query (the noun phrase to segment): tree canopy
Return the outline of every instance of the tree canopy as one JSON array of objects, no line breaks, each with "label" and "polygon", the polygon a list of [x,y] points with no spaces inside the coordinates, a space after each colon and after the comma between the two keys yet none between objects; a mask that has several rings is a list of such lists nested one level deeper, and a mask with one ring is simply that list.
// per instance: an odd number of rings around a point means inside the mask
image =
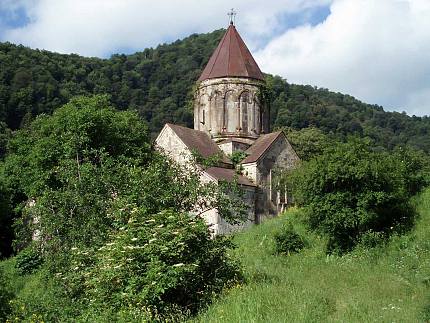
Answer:
[{"label": "tree canopy", "polygon": [[349,250],[364,239],[372,239],[369,237],[386,237],[395,232],[401,232],[408,228],[414,221],[415,213],[410,201],[411,197],[425,187],[430,184],[430,159],[423,153],[410,149],[399,149],[393,152],[377,150],[368,139],[364,140],[350,137],[346,143],[336,143],[324,150],[324,153],[304,162],[287,180],[293,185],[296,202],[300,205],[305,207],[307,214],[306,221],[311,229],[325,234],[329,237],[328,252],[344,252]]}]

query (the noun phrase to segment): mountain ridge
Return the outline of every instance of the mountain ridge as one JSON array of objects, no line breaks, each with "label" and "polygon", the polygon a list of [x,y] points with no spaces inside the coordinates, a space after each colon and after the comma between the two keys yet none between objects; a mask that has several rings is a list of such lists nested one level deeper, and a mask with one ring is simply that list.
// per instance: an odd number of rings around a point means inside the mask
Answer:
[{"label": "mountain ridge", "polygon": [[[225,31],[221,29],[207,34],[193,34],[181,40],[151,48],[130,55],[116,54],[107,59],[82,57],[76,54],[60,54],[7,43],[0,43],[0,122],[3,122],[3,128],[17,129],[26,126],[37,114],[50,113],[76,95],[88,95],[106,93],[110,94],[114,104],[119,110],[134,109],[147,121],[154,137],[165,123],[170,122],[192,127],[192,105],[194,85],[209,58]],[[308,85],[290,84],[280,77],[266,74],[268,89],[272,97],[271,110],[271,118],[272,128],[289,127],[295,129],[300,129],[313,126],[342,138],[350,134],[371,137],[379,145],[389,148],[407,144],[430,153],[430,120],[428,116],[418,117],[396,112],[385,111],[381,106],[364,103],[351,96]]]}]

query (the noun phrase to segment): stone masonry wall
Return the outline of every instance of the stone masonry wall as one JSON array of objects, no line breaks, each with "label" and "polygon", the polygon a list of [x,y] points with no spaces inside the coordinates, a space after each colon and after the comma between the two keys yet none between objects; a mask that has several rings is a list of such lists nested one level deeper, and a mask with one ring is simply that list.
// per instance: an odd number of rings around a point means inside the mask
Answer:
[{"label": "stone masonry wall", "polygon": [[265,83],[260,81],[243,78],[225,78],[209,79],[200,83],[195,95],[194,116],[194,129],[207,132],[212,138],[223,137],[243,137],[256,138],[262,133],[266,133],[269,131],[268,112],[264,106],[260,102],[258,93]]}]

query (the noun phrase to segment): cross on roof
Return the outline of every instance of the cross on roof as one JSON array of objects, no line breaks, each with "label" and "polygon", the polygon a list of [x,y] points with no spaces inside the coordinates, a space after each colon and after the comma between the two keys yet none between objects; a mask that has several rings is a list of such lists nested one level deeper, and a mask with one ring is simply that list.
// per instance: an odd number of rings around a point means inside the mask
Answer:
[{"label": "cross on roof", "polygon": [[235,21],[235,17],[237,13],[233,10],[235,9],[233,7],[227,15],[230,17],[230,24],[233,25],[234,25]]}]

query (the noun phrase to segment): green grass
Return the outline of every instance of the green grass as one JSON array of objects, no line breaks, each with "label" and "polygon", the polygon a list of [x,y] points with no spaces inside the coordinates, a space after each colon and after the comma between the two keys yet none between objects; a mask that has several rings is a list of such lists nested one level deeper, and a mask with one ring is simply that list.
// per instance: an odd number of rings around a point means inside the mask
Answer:
[{"label": "green grass", "polygon": [[[325,255],[325,238],[307,232],[300,220],[301,210],[293,209],[277,218],[238,234],[233,238],[238,247],[232,252],[232,256],[240,260],[243,266],[246,283],[234,287],[224,293],[207,309],[190,321],[195,322],[430,322],[430,188],[416,200],[420,216],[414,229],[406,235],[393,237],[386,245],[369,250],[358,249],[342,257]],[[13,318],[17,321],[30,318],[34,321],[54,321],[59,317],[74,317],[76,309],[66,301],[58,298],[58,286],[53,285],[52,281],[47,281],[43,271],[39,271],[31,275],[19,276],[15,268],[15,258],[0,262],[5,274],[9,278],[12,291],[17,296]],[[299,253],[287,256],[275,255],[273,237],[275,232],[286,223],[291,223],[296,231],[306,238],[308,246]],[[32,313],[44,313],[43,316],[32,316]]]},{"label": "green grass", "polygon": [[[298,210],[291,210],[279,217],[235,236],[234,240],[238,247],[233,254],[243,265],[247,282],[228,290],[215,303],[193,320],[195,322],[430,322],[430,189],[416,199],[420,216],[414,230],[407,235],[394,237],[384,246],[368,250],[357,250],[343,257],[333,256],[326,256],[324,250],[325,240],[321,237],[308,233],[298,220],[302,213]],[[273,233],[285,223],[293,223],[296,230],[306,237],[310,246],[299,253],[288,256],[274,255]]]}]

